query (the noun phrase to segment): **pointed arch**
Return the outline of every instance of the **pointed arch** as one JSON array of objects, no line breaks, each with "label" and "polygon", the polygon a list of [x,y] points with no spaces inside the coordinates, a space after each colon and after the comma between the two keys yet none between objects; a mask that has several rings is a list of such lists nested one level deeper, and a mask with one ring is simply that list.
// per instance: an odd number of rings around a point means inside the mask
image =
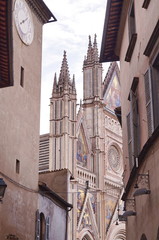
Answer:
[{"label": "pointed arch", "polygon": [[157,236],[156,240],[159,240],[159,226],[157,232]]},{"label": "pointed arch", "polygon": [[141,240],[147,240],[145,233],[144,235],[143,233],[140,239]]},{"label": "pointed arch", "polygon": [[46,222],[45,217],[43,213],[40,213],[40,240],[45,240],[46,224]]},{"label": "pointed arch", "polygon": [[89,151],[87,142],[84,131],[82,124],[81,123],[80,130],[78,135],[77,144],[77,163],[83,167],[88,167],[88,157]]},{"label": "pointed arch", "polygon": [[92,235],[88,230],[87,232],[85,232],[82,236],[80,240],[94,240],[93,236]]}]

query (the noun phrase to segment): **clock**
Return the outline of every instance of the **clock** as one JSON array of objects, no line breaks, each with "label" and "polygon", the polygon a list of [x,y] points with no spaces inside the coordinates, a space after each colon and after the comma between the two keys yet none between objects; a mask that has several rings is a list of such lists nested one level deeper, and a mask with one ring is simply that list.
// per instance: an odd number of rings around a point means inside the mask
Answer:
[{"label": "clock", "polygon": [[15,23],[19,36],[23,42],[27,45],[29,45],[32,43],[34,35],[34,29],[32,17],[31,12],[25,0],[17,0],[15,1],[14,10],[14,15]]},{"label": "clock", "polygon": [[113,171],[118,172],[120,169],[120,165],[121,167],[120,162],[120,155],[118,149],[114,146],[112,145],[109,149],[108,154],[108,158],[109,164]]}]

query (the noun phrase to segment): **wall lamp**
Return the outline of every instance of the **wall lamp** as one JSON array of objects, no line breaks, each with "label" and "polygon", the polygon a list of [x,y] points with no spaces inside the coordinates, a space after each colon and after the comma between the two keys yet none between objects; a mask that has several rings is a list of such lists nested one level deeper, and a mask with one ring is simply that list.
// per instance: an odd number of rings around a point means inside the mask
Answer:
[{"label": "wall lamp", "polygon": [[131,210],[129,211],[125,211],[122,216],[124,218],[126,218],[130,216],[136,216],[136,212],[135,212]]},{"label": "wall lamp", "polygon": [[134,193],[133,195],[134,197],[142,195],[149,194],[151,193],[151,191],[145,188],[140,188],[142,189],[137,189]]},{"label": "wall lamp", "polygon": [[4,181],[3,178],[0,178],[0,201],[2,204],[2,200],[4,196],[7,185]]},{"label": "wall lamp", "polygon": [[127,219],[127,217],[134,216],[136,216],[136,212],[131,210],[127,211],[126,210],[123,214],[118,216],[119,217],[119,221],[126,221]]}]

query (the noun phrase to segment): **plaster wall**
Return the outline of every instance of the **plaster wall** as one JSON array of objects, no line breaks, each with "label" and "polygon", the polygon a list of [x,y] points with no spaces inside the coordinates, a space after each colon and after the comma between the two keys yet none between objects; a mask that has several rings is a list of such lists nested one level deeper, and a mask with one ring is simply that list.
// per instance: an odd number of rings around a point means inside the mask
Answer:
[{"label": "plaster wall", "polygon": [[[14,0],[13,1],[13,17],[12,21],[13,37],[13,73],[14,85],[10,87],[0,89],[0,141],[0,154],[1,158],[0,165],[0,175],[8,185],[6,191],[4,202],[0,207],[1,209],[0,219],[1,225],[0,239],[5,239],[7,234],[12,234],[23,240],[34,239],[35,233],[35,214],[37,207],[37,199],[36,192],[38,188],[38,161],[40,110],[40,98],[41,76],[41,62],[42,40],[42,23],[38,20],[36,15],[32,12],[34,27],[34,40],[30,46],[25,45],[20,39],[15,26],[14,17]],[[20,75],[21,67],[24,67],[24,86],[20,86]],[[16,160],[20,160],[19,173],[16,170]]]},{"label": "plaster wall", "polygon": [[66,201],[68,201],[68,193],[70,178],[70,174],[69,170],[65,169],[61,170],[55,171],[54,172],[40,173],[39,178],[40,181],[46,183],[46,184],[51,190],[55,192]]},{"label": "plaster wall", "polygon": [[147,125],[147,120],[145,102],[145,98],[144,75],[148,69],[151,62],[151,58],[149,58],[143,54],[152,33],[158,20],[159,15],[158,12],[159,2],[156,0],[152,1],[151,0],[147,10],[142,7],[143,1],[139,1],[135,0],[134,3],[135,13],[136,27],[137,39],[135,47],[133,52],[132,57],[130,62],[126,62],[125,59],[126,52],[129,44],[128,23],[128,17],[126,20],[125,26],[123,34],[122,43],[120,53],[120,62],[121,70],[120,68],[121,90],[121,94],[122,116],[123,138],[123,154],[124,160],[126,164],[126,169],[125,182],[127,182],[130,173],[129,170],[128,156],[127,135],[127,121],[126,117],[130,111],[130,103],[128,99],[132,83],[134,77],[139,77],[138,92],[138,104],[140,115],[140,136],[141,144],[140,148],[141,150],[148,138]]},{"label": "plaster wall", "polygon": [[[151,192],[149,195],[143,195],[135,197],[135,206],[136,216],[129,217],[127,221],[127,238],[135,239],[139,239],[143,233],[146,235],[147,239],[157,239],[157,232],[159,225],[159,217],[157,213],[158,206],[159,202],[159,183],[158,178],[159,166],[158,161],[159,151],[158,147],[159,143],[159,138],[151,147],[150,151],[148,153],[145,158],[144,163],[140,170],[140,173],[148,173],[149,175],[149,185]],[[132,195],[135,191],[136,189],[133,188],[134,184],[135,186],[135,181],[132,185],[132,188],[128,197],[128,198],[133,196]]]},{"label": "plaster wall", "polygon": [[39,195],[39,213],[43,213],[45,217],[49,217],[50,223],[50,240],[65,240],[66,234],[66,230],[67,214],[66,210],[61,208],[48,198],[43,196]]},{"label": "plaster wall", "polygon": [[[159,17],[159,11],[158,13],[159,3],[157,0],[151,1],[147,9],[142,8],[143,1],[134,0],[136,25],[137,41],[130,62],[126,62],[125,59],[126,52],[129,44],[128,31],[128,18],[126,21],[122,41],[121,49],[120,53],[121,69],[120,73],[121,85],[122,111],[123,144],[123,153],[126,166],[124,177],[125,186],[130,176],[128,153],[127,134],[127,125],[126,118],[130,110],[130,103],[128,99],[132,83],[134,77],[138,77],[139,81],[137,89],[139,118],[140,124],[140,140],[141,144],[140,149],[141,151],[148,138],[146,109],[144,75],[151,64],[158,48],[158,42],[156,42],[149,58],[143,54],[154,29]],[[157,239],[157,233],[159,218],[155,211],[158,209],[159,198],[158,189],[159,191],[158,174],[159,168],[158,159],[159,149],[158,151],[159,140],[157,140],[151,147],[143,162],[142,166],[138,170],[139,173],[149,173],[150,187],[151,192],[150,195],[144,195],[135,197],[135,206],[136,216],[129,216],[126,224],[127,234],[127,239],[140,239],[143,233],[146,235],[147,239]],[[133,199],[135,181],[131,185],[127,199]]]}]

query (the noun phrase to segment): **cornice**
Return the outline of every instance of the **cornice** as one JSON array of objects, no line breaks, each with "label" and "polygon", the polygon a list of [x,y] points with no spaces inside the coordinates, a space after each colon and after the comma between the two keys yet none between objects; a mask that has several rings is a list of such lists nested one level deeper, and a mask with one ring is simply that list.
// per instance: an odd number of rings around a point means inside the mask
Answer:
[{"label": "cornice", "polygon": [[31,8],[37,16],[38,18],[43,24],[51,22],[57,21],[57,19],[55,17],[43,1],[44,0],[26,0],[26,1]]}]

